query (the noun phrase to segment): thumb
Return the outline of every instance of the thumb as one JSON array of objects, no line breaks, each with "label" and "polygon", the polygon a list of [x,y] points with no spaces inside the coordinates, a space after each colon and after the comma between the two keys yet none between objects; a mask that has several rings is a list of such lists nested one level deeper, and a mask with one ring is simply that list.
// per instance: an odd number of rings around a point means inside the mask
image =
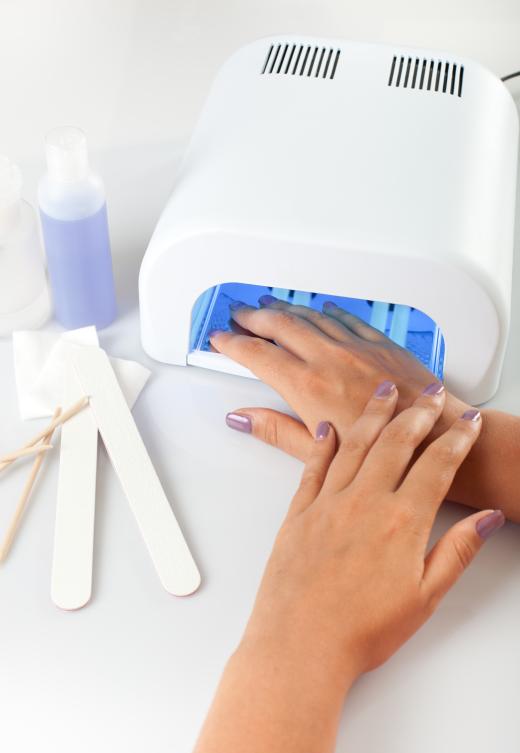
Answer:
[{"label": "thumb", "polygon": [[505,519],[502,510],[487,510],[467,517],[453,526],[439,539],[426,558],[423,580],[429,595],[433,603],[437,603],[455,583],[472,561],[475,556],[488,538],[504,525]]},{"label": "thumb", "polygon": [[230,428],[247,433],[251,433],[257,438],[305,462],[312,451],[314,440],[303,423],[281,412],[265,408],[243,408],[227,414],[226,423]]},{"label": "thumb", "polygon": [[315,439],[312,444],[312,449],[306,462],[299,486],[289,508],[288,517],[302,512],[314,502],[321,490],[336,450],[336,434],[330,423],[326,421],[322,421],[317,425]]}]

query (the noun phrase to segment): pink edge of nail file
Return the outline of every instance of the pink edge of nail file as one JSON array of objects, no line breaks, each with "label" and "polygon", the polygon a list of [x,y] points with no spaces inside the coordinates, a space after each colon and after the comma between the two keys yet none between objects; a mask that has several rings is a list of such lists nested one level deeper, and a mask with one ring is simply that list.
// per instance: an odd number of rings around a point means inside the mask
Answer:
[{"label": "pink edge of nail file", "polygon": [[[64,424],[61,429],[61,440],[51,585],[51,600],[59,607],[65,610],[79,609],[91,599],[92,578],[98,435],[97,425],[89,408],[85,408]],[[85,394],[70,364],[66,378],[63,402],[65,406],[72,405]]]},{"label": "pink edge of nail file", "polygon": [[200,575],[150,459],[107,356],[103,349],[86,346],[74,346],[70,348],[71,361],[84,394],[90,395],[90,408],[113,467],[120,481],[162,584],[169,593],[180,596],[191,594],[199,587],[201,580]]}]

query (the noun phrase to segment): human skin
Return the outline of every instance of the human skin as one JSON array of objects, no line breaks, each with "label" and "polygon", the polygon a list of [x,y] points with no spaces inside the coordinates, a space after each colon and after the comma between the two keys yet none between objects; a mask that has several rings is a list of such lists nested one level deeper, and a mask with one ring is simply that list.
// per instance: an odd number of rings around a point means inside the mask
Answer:
[{"label": "human skin", "polygon": [[[229,415],[228,424],[243,431],[250,431],[259,438],[305,461],[311,449],[316,425],[324,416],[333,423],[340,439],[344,437],[376,385],[384,380],[393,380],[399,389],[398,412],[409,405],[415,396],[434,377],[414,356],[362,321],[332,304],[325,305],[323,313],[263,296],[260,310],[237,302],[231,306],[231,316],[241,332],[215,332],[210,340],[214,348],[247,367],[282,396],[301,421],[275,411],[250,407],[238,408]],[[483,429],[477,442],[456,476],[447,498],[479,509],[500,507],[511,520],[520,522],[520,418],[494,410],[483,409]],[[426,442],[430,441],[441,433],[469,406],[452,394],[447,393],[443,411]]]},{"label": "human skin", "polygon": [[333,751],[343,702],[356,677],[386,661],[431,615],[441,599],[469,564],[486,539],[503,524],[504,516],[498,509],[476,513],[455,524],[427,553],[428,542],[435,517],[457,471],[481,433],[482,420],[477,410],[467,410],[421,452],[419,448],[444,413],[447,394],[440,383],[432,383],[392,420],[400,399],[394,383],[385,380],[377,389],[360,416],[339,434],[327,420],[318,422],[301,481],[275,542],[245,634],[225,670],[194,753],[221,753],[228,750],[244,753],[326,753]]}]

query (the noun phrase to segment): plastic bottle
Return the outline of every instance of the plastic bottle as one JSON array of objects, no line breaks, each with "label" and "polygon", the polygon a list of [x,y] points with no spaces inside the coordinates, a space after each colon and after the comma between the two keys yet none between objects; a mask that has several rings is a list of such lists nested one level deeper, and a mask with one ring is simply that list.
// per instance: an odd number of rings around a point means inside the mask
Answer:
[{"label": "plastic bottle", "polygon": [[50,132],[46,139],[47,172],[40,182],[38,196],[41,220],[56,319],[68,329],[91,325],[102,328],[110,324],[116,316],[116,306],[104,186],[100,178],[89,169],[86,137],[80,129],[72,127],[61,127]]},{"label": "plastic bottle", "polygon": [[22,180],[20,169],[6,157],[0,155],[0,336],[6,336],[18,329],[32,329],[41,326],[50,316],[50,298],[46,279],[43,256],[37,226],[35,210],[21,198]]}]

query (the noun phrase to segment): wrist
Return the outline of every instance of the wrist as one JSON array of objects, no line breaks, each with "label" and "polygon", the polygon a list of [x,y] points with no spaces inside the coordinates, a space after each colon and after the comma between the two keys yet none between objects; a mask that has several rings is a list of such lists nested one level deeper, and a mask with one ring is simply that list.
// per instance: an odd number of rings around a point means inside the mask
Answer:
[{"label": "wrist", "polygon": [[269,672],[281,682],[294,685],[296,689],[312,688],[331,701],[335,701],[341,705],[350,688],[361,673],[355,651],[349,651],[343,646],[337,648],[332,640],[321,640],[310,631],[303,635],[298,635],[293,631],[274,632],[260,631],[249,625],[232,658],[252,666],[261,666],[264,672]]}]

